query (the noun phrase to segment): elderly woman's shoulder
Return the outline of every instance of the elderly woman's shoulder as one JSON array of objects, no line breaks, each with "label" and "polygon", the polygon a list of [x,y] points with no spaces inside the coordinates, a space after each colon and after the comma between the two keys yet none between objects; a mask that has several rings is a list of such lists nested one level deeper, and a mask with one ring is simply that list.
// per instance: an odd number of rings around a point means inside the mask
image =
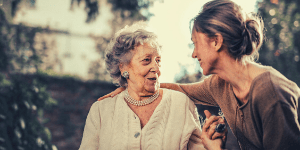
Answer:
[{"label": "elderly woman's shoulder", "polygon": [[172,98],[181,99],[187,99],[188,97],[188,96],[181,92],[169,89],[167,89],[163,88],[164,94],[164,95],[168,96]]},{"label": "elderly woman's shoulder", "polygon": [[[180,106],[175,108],[180,109],[183,107],[188,107],[190,111],[195,111],[196,109],[196,107],[194,103],[188,96],[181,92],[169,89],[163,89],[164,91],[164,95],[169,98],[170,103],[175,104],[171,106]],[[183,105],[184,104],[186,105]]]},{"label": "elderly woman's shoulder", "polygon": [[160,88],[163,89],[164,94],[172,94],[181,95],[185,95],[185,94],[179,91],[174,90],[165,88]]},{"label": "elderly woman's shoulder", "polygon": [[109,97],[99,101],[95,101],[92,106],[93,107],[105,108],[112,107],[114,106],[118,98],[119,94],[113,97]]}]

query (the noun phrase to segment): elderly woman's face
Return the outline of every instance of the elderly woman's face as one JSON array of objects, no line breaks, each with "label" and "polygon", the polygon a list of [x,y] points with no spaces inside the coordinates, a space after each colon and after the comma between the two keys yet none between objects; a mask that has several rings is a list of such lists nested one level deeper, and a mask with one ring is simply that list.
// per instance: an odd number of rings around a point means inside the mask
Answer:
[{"label": "elderly woman's face", "polygon": [[128,88],[130,88],[137,92],[148,93],[152,93],[156,92],[159,88],[159,84],[158,79],[161,73],[160,70],[160,66],[161,56],[158,50],[157,50],[153,48],[147,44],[137,46],[133,52],[133,56],[131,60],[129,65],[126,66],[124,71],[128,71],[129,73],[129,79],[127,79],[128,84]]}]

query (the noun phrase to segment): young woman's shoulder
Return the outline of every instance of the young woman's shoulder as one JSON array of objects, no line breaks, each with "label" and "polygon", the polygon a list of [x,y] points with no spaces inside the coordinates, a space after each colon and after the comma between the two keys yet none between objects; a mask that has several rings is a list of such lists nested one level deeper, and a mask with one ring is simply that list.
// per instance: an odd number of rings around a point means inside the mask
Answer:
[{"label": "young woman's shoulder", "polygon": [[267,86],[268,86],[276,92],[287,91],[289,91],[293,93],[299,93],[299,88],[296,83],[290,80],[283,75],[278,71],[277,70],[270,67],[268,70],[259,76],[257,77],[259,81],[263,84],[267,84]]},{"label": "young woman's shoulder", "polygon": [[292,99],[298,100],[300,96],[300,90],[296,83],[288,79],[279,72],[276,70],[270,67],[268,70],[258,76],[253,80],[252,87],[252,93],[253,97],[257,97],[257,99],[263,99],[272,103],[281,102],[288,103]]}]

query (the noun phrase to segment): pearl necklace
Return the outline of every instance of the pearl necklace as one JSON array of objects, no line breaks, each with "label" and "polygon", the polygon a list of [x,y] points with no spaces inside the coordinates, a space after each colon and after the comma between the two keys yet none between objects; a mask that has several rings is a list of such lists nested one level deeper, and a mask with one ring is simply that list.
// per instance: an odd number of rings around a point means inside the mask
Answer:
[{"label": "pearl necklace", "polygon": [[153,95],[147,99],[142,101],[138,101],[132,98],[129,94],[127,88],[125,91],[125,100],[131,104],[137,106],[143,106],[147,105],[151,103],[158,98],[159,94],[159,89],[158,92]]}]

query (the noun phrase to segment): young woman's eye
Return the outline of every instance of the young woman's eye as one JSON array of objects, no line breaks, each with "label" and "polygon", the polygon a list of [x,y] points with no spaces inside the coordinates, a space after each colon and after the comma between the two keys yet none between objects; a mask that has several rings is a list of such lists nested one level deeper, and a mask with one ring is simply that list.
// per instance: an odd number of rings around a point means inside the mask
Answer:
[{"label": "young woman's eye", "polygon": [[194,41],[193,43],[189,43],[188,45],[190,49],[194,49],[195,45]]}]

